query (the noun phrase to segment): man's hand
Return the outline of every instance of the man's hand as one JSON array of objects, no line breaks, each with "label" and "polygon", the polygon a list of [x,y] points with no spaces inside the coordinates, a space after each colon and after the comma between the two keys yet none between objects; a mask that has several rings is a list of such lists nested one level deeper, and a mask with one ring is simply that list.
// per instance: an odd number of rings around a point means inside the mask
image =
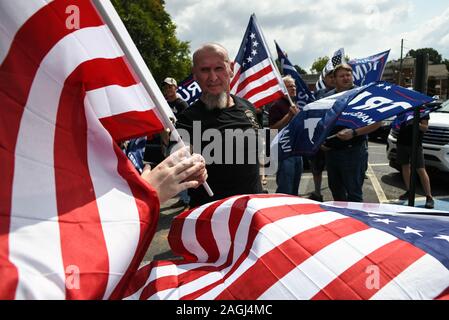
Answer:
[{"label": "man's hand", "polygon": [[354,136],[353,130],[351,129],[344,129],[340,131],[335,136],[341,140],[346,141],[352,139]]},{"label": "man's hand", "polygon": [[299,111],[298,107],[295,105],[291,105],[289,109],[289,113],[288,111],[290,118],[293,118]]},{"label": "man's hand", "polygon": [[205,160],[201,155],[195,154],[191,156],[188,151],[188,147],[179,150],[172,154],[152,170],[149,165],[145,167],[141,177],[155,188],[158,194],[160,203],[163,203],[182,191],[189,188],[196,188],[205,182],[207,178],[207,172],[205,166]]}]

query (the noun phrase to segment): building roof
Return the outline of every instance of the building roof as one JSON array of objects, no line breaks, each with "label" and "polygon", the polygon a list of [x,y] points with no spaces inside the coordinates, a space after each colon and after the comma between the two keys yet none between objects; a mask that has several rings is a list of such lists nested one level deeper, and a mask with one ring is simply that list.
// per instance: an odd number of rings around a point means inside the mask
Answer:
[{"label": "building roof", "polygon": [[431,77],[442,79],[447,79],[449,76],[449,72],[447,69],[445,64],[437,64],[435,65],[429,65],[428,68],[428,76]]}]

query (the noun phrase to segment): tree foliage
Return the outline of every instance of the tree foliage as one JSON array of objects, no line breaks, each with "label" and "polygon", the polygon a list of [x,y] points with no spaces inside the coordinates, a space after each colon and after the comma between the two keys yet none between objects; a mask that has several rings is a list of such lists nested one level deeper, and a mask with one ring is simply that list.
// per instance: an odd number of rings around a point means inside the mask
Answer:
[{"label": "tree foliage", "polygon": [[428,53],[429,57],[429,60],[436,64],[438,64],[442,63],[442,55],[438,53],[438,51],[432,48],[421,48],[416,50],[412,49],[408,51],[407,55],[412,57],[416,58],[417,54],[420,53]]},{"label": "tree foliage", "polygon": [[163,0],[136,0],[132,1],[124,0],[111,0],[114,6],[120,16],[143,58],[150,70],[157,83],[161,83],[164,78],[168,76],[181,80],[185,78],[189,75],[191,68],[191,61],[190,56],[189,43],[180,41],[176,37],[176,26],[171,20],[170,15],[166,12],[164,7],[165,3]]},{"label": "tree foliage", "polygon": [[311,72],[314,73],[320,73],[325,66],[329,60],[329,57],[327,56],[323,56],[325,57],[318,57],[313,63],[310,69]]}]

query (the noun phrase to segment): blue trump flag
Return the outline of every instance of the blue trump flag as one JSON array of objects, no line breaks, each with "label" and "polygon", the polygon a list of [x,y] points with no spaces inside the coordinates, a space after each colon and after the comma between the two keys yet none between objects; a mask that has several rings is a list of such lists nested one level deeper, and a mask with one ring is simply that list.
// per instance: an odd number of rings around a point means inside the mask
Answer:
[{"label": "blue trump flag", "polygon": [[411,90],[386,82],[377,82],[368,87],[349,103],[347,108],[341,114],[335,125],[341,125],[350,128],[357,128],[369,125],[385,119],[399,114],[414,107],[429,103],[435,99],[415,91]]},{"label": "blue trump flag", "polygon": [[387,61],[390,50],[382,52],[365,58],[349,60],[348,64],[353,68],[354,83],[358,86],[361,86],[373,82],[380,81]]},{"label": "blue trump flag", "polygon": [[292,155],[312,155],[317,152],[319,148],[335,125],[340,125],[350,128],[356,128],[366,126],[401,113],[414,107],[430,102],[433,98],[411,90],[385,82],[378,82],[362,86],[318,100],[305,106],[286,127],[282,129],[272,144],[278,146],[279,157],[280,161]]},{"label": "blue trump flag", "polygon": [[201,89],[198,83],[193,79],[193,75],[191,73],[189,76],[178,84],[177,92],[184,101],[185,101],[190,105],[197,100],[198,100],[201,95],[202,90]]},{"label": "blue trump flag", "polygon": [[[407,111],[397,115],[391,124],[391,127],[394,129],[399,130],[402,124],[404,123],[409,124],[414,118],[414,110],[410,110],[412,111]],[[420,113],[419,115],[420,119],[428,115],[432,112],[440,108],[442,106],[440,105],[425,105],[424,104],[423,109],[420,109]]]},{"label": "blue trump flag", "polygon": [[282,70],[283,75],[290,75],[295,81],[297,92],[297,106],[301,108],[307,104],[316,100],[313,94],[308,88],[306,84],[302,79],[297,71],[281,49],[275,40],[276,49]]},{"label": "blue trump flag", "polygon": [[338,117],[352,99],[366,88],[366,87],[359,87],[321,99],[306,105],[290,122],[287,126],[282,129],[272,143],[272,148],[277,146],[279,159],[282,160],[293,155],[311,155],[315,154],[328,135]]},{"label": "blue trump flag", "polygon": [[136,169],[137,170],[141,173],[142,173],[144,166],[144,161],[143,163],[146,143],[146,137],[140,137],[135,139],[131,139],[128,144],[125,152],[130,161],[131,161]]}]

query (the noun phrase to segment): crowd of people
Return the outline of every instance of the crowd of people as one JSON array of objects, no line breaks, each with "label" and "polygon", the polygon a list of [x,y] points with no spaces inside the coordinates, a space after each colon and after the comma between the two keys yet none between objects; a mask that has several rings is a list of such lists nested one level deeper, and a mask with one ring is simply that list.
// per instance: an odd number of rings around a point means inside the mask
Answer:
[{"label": "crowd of people", "polygon": [[[230,94],[230,83],[233,76],[233,63],[224,47],[215,43],[209,43],[202,46],[194,52],[192,72],[202,91],[201,97],[189,107],[176,93],[177,83],[175,79],[167,76],[162,85],[162,90],[167,101],[177,118],[176,127],[185,130],[193,137],[196,125],[202,137],[207,130],[214,129],[220,136],[222,152],[213,156],[216,161],[209,162],[199,155],[183,159],[178,165],[171,154],[173,146],[167,133],[161,134],[161,142],[163,153],[166,159],[158,170],[166,173],[171,170],[189,178],[185,180],[172,180],[177,187],[167,188],[169,195],[179,195],[179,201],[173,206],[194,207],[216,200],[239,194],[252,194],[266,192],[262,186],[264,175],[260,173],[259,161],[251,162],[248,154],[255,152],[248,143],[238,147],[233,144],[231,150],[225,137],[227,130],[239,130],[256,136],[261,124],[257,120],[261,115],[249,101]],[[315,189],[308,198],[323,202],[322,187],[323,170],[327,170],[329,188],[335,201],[363,202],[363,186],[368,166],[368,134],[379,128],[381,123],[375,123],[368,126],[355,129],[342,126],[335,126],[317,153],[310,157],[304,158],[299,155],[293,155],[279,162],[276,175],[277,193],[298,195],[304,161],[309,162]],[[296,103],[297,96],[295,81],[292,77],[287,76],[282,79],[289,94],[269,105],[268,120],[270,129],[282,130],[301,110]],[[355,88],[351,65],[343,63],[326,73],[323,80],[327,88],[314,92],[316,100]],[[401,166],[406,190],[409,190],[411,142],[410,126],[403,125],[398,141],[398,160]],[[425,170],[421,146],[418,158],[418,173],[427,197],[426,208],[433,208],[434,204],[430,188],[429,178]],[[212,197],[202,188],[197,188],[206,178],[214,193]],[[427,117],[420,122],[420,146],[422,139],[422,134],[427,128]],[[202,138],[199,146],[192,146],[191,150],[205,150],[207,144]],[[239,162],[235,158],[239,152],[243,152],[245,161]],[[145,170],[142,176],[149,180],[153,171]],[[232,162],[225,162],[226,153],[232,151]],[[405,200],[408,196],[408,191],[399,198]],[[185,159],[195,159],[189,162]]]}]

